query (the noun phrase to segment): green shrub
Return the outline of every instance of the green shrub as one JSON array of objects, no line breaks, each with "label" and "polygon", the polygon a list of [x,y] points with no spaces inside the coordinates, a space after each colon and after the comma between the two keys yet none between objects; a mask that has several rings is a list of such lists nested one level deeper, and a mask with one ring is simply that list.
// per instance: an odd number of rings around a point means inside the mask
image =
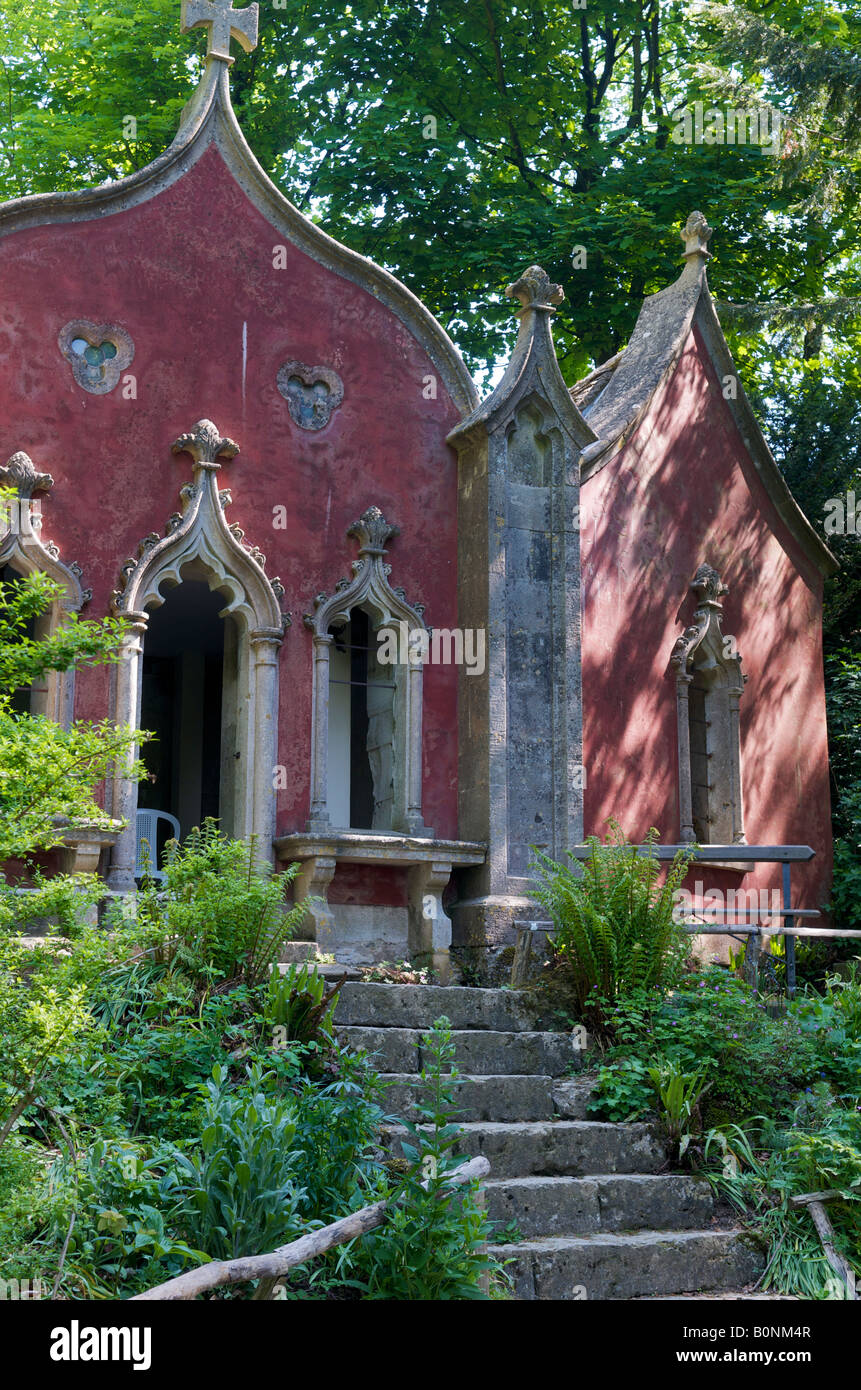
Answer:
[{"label": "green shrub", "polygon": [[[149,1148],[126,1140],[96,1140],[81,1154],[66,1154],[51,1167],[47,1193],[55,1198],[54,1212],[42,1236],[34,1242],[33,1255],[38,1267],[61,1273],[60,1290],[69,1298],[112,1297],[119,1288],[125,1297],[170,1278],[207,1258],[202,1250],[189,1246],[172,1224],[175,1151],[170,1146]],[[66,1260],[60,1270],[60,1252],[68,1237]]]},{"label": "green shrub", "polygon": [[[634,990],[646,988],[665,989],[674,983],[689,952],[690,940],[683,926],[673,920],[674,896],[691,863],[691,853],[679,851],[661,885],[661,865],[652,855],[639,855],[614,823],[607,845],[590,836],[591,852],[580,873],[576,862],[567,867],[538,852],[535,863],[539,882],[532,895],[546,908],[556,927],[553,944],[571,976],[580,1007],[585,1008],[596,995],[609,1003]],[[659,832],[650,830],[646,843],[656,845]]]},{"label": "green shrub", "polygon": [[762,1117],[743,1126],[732,1124],[709,1132],[704,1149],[708,1177],[719,1194],[731,1201],[768,1245],[768,1260],[761,1286],[801,1298],[816,1299],[845,1297],[845,1288],[832,1272],[807,1209],[793,1206],[789,1198],[814,1191],[835,1190],[841,1195],[828,1201],[827,1210],[835,1232],[834,1244],[861,1278],[861,1118],[857,1096],[848,1106],[835,1099],[825,1082],[810,1088],[783,1125]]},{"label": "green shrub", "polygon": [[798,1090],[831,1070],[835,1076],[846,1068],[845,1049],[832,1035],[817,1003],[797,1001],[782,1018],[769,1018],[765,1004],[743,982],[718,966],[685,976],[677,989],[665,997],[656,991],[638,991],[609,1007],[606,1016],[613,1043],[599,1069],[597,1086],[590,1099],[589,1114],[615,1120],[640,1117],[654,1106],[654,1092],[647,1072],[657,1064],[685,1073],[701,1072],[710,1087],[703,1104],[704,1122],[713,1125],[759,1113],[779,1114],[789,1105]]},{"label": "green shrub", "polygon": [[673,1064],[664,1062],[661,1066],[648,1068],[648,1074],[661,1105],[661,1116],[673,1157],[680,1161],[684,1156],[692,1138],[702,1127],[699,1102],[710,1087],[702,1072],[685,1073]]},{"label": "green shrub", "polygon": [[287,910],[284,897],[299,868],[292,864],[285,872],[276,874],[256,860],[254,843],[231,840],[222,834],[213,820],[207,820],[202,827],[193,829],[182,843],[168,841],[163,869],[165,880],[164,891],[151,882],[143,888],[138,901],[139,917],[162,947],[163,958],[183,971],[201,990],[235,978],[251,985],[263,982],[286,942],[295,934],[305,914],[304,902]]},{"label": "green shrub", "polygon": [[501,1264],[488,1254],[486,1246],[489,1236],[485,1212],[478,1196],[479,1182],[454,1187],[449,1175],[465,1161],[451,1154],[458,1137],[454,1084],[459,1074],[453,1065],[455,1051],[447,1018],[438,1020],[421,1044],[429,1059],[420,1076],[429,1098],[418,1105],[419,1123],[406,1125],[412,1141],[401,1145],[410,1167],[396,1191],[387,1193],[384,1183],[379,1184],[380,1195],[388,1195],[390,1206],[385,1224],[365,1237],[356,1258],[357,1277],[364,1286],[364,1298],[407,1301],[484,1299],[484,1281],[501,1276]]},{"label": "green shrub", "polygon": [[298,1180],[303,1154],[295,1147],[295,1107],[292,1099],[270,1095],[269,1078],[259,1063],[247,1067],[249,1086],[230,1090],[227,1069],[216,1065],[206,1089],[199,1149],[191,1153],[176,1153],[172,1191],[179,1204],[174,1216],[192,1241],[212,1258],[228,1259],[268,1252],[297,1235],[302,1225],[298,1210],[306,1192]]},{"label": "green shrub", "polygon": [[832,779],[834,791],[832,814],[835,838],[833,886],[830,904],[835,926],[856,930],[861,928],[861,792],[857,772],[861,743],[861,654],[843,646],[826,658],[826,698]]},{"label": "green shrub", "polygon": [[343,980],[328,989],[324,976],[307,964],[290,964],[282,972],[275,968],[270,976],[264,1015],[280,1045],[287,1042],[311,1043],[316,1042],[331,1043],[333,1014]]}]

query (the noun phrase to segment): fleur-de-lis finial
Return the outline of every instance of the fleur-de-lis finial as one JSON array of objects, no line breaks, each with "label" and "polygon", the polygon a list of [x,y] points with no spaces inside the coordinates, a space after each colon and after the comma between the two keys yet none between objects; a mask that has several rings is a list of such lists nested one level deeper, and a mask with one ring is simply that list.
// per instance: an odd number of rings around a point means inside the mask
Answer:
[{"label": "fleur-de-lis finial", "polygon": [[14,486],[22,499],[30,499],[35,492],[49,491],[53,486],[54,480],[50,474],[42,474],[37,472],[29,456],[24,451],[18,451],[11,456],[0,470],[0,483]]},{"label": "fleur-de-lis finial", "polygon": [[231,459],[239,453],[239,446],[228,437],[222,437],[213,422],[207,419],[202,419],[195,424],[190,432],[182,435],[174,441],[171,447],[173,453],[189,452],[199,467],[215,469],[220,467],[219,458]]},{"label": "fleur-de-lis finial", "polygon": [[363,514],[361,518],[353,523],[347,531],[347,535],[355,537],[359,542],[359,557],[369,554],[381,555],[385,553],[386,541],[399,534],[399,528],[387,522],[378,506],[372,505]]},{"label": "fleur-de-lis finial", "polygon": [[545,271],[540,266],[532,265],[518,279],[507,287],[505,291],[506,296],[520,301],[523,310],[532,309],[553,312],[554,306],[562,301],[565,296],[562,286],[551,282]]},{"label": "fleur-de-lis finial", "polygon": [[683,254],[685,260],[698,254],[705,261],[711,259],[711,254],[708,250],[708,244],[713,232],[704,215],[698,211],[693,211],[689,216],[680,234],[685,247]]}]

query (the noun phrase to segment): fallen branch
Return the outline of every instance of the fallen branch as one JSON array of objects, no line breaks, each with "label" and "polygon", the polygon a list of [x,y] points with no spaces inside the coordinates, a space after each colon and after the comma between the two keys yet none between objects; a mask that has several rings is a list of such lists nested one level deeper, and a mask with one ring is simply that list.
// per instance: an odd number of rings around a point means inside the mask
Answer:
[{"label": "fallen branch", "polygon": [[807,1206],[817,1231],[827,1260],[832,1269],[843,1282],[847,1292],[846,1297],[857,1301],[858,1295],[854,1292],[855,1284],[855,1272],[844,1257],[838,1252],[833,1243],[834,1229],[825,1210],[824,1201],[843,1196],[839,1190],[824,1190],[791,1197],[790,1204],[796,1206]]},{"label": "fallen branch", "polygon": [[[340,1244],[345,1243],[378,1227],[385,1221],[390,1201],[380,1201],[266,1254],[208,1263],[135,1296],[131,1301],[162,1300],[188,1300],[215,1288],[258,1279],[277,1279],[296,1267]],[[486,1158],[476,1156],[447,1176],[449,1183],[462,1185],[488,1174],[491,1166]]]}]

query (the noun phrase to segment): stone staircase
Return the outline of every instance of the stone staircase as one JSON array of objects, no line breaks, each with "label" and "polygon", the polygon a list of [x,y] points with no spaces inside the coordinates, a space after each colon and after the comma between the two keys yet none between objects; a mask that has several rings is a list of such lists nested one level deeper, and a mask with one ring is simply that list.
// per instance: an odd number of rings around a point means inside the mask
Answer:
[{"label": "stone staircase", "polygon": [[737,1290],[758,1277],[763,1257],[748,1237],[719,1218],[708,1183],[688,1175],[666,1173],[662,1143],[649,1125],[607,1123],[586,1119],[589,1083],[571,1074],[584,1061],[569,1035],[542,1030],[526,995],[504,990],[347,982],[342,989],[335,1017],[340,1040],[370,1053],[389,1084],[386,1103],[392,1115],[414,1119],[413,1104],[423,1060],[422,1034],[439,1016],[447,1016],[453,1031],[461,1108],[459,1154],[488,1157],[492,1170],[485,1187],[489,1216],[508,1242],[494,1245],[495,1254],[507,1263],[518,1300],[625,1299]]}]

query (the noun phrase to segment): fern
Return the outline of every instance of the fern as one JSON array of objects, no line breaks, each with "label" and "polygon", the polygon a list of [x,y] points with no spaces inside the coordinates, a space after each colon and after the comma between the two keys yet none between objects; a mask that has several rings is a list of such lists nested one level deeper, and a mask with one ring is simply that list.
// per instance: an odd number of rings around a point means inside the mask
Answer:
[{"label": "fern", "polygon": [[[596,837],[589,837],[590,853],[582,865],[561,863],[536,850],[533,867],[539,879],[532,895],[545,907],[555,926],[553,945],[569,971],[581,1007],[596,994],[607,1001],[640,988],[666,988],[672,985],[689,950],[690,941],[682,925],[673,920],[674,896],[689,869],[696,847],[679,851],[661,883],[661,866],[654,853],[638,854],[638,847],[627,842],[618,824],[610,821],[610,837],[605,845]],[[658,832],[651,828],[644,843],[652,849],[658,844]]]}]

